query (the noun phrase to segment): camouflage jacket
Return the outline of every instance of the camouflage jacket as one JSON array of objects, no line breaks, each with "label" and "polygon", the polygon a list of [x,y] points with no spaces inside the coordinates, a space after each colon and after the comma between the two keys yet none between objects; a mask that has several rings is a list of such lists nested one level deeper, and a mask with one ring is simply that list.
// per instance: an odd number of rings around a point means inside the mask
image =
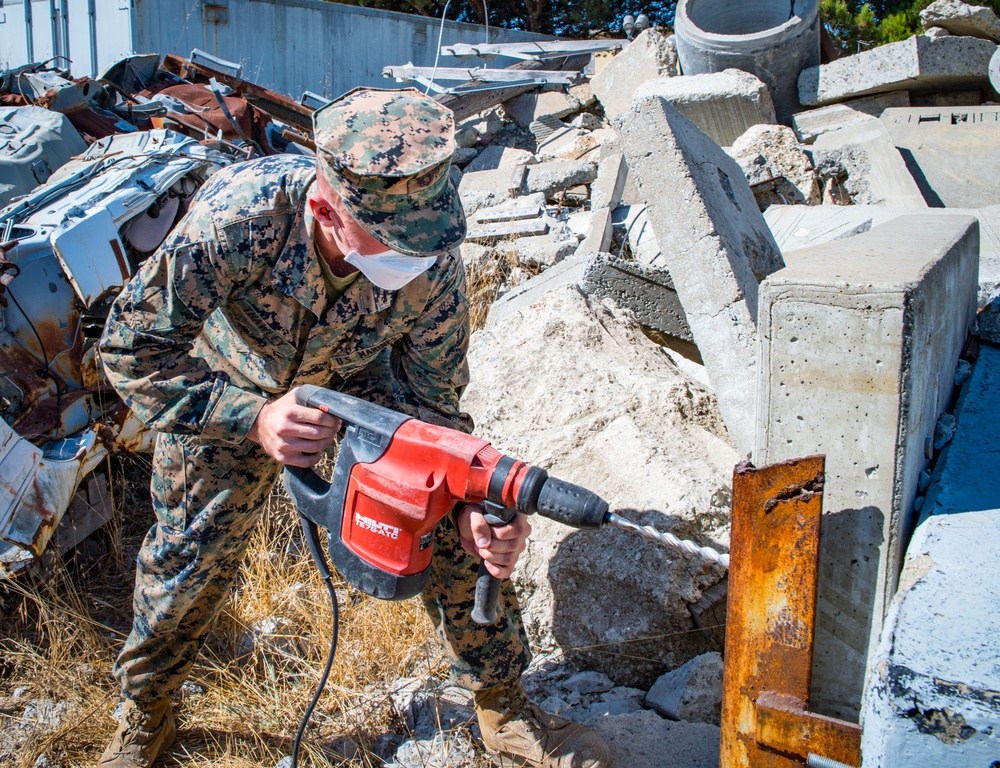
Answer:
[{"label": "camouflage jacket", "polygon": [[271,156],[220,170],[208,180],[161,248],[143,264],[114,303],[98,347],[107,375],[128,406],[151,428],[232,444],[242,443],[265,402],[301,383],[327,386],[374,400],[424,419],[471,431],[471,419],[459,409],[459,396],[467,381],[468,308],[463,265],[456,253],[443,254],[432,268],[397,292],[382,290],[360,275],[338,299],[331,301],[312,240],[306,194],[315,177],[315,160],[303,157]]}]

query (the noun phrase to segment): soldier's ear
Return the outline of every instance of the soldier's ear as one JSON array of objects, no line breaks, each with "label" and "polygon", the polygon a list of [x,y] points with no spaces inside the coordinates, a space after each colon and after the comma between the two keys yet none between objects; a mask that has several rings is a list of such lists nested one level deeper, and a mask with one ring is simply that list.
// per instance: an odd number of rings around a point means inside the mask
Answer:
[{"label": "soldier's ear", "polygon": [[311,212],[318,222],[324,225],[329,225],[333,222],[332,215],[332,211],[330,203],[323,198],[317,196],[308,198]]}]

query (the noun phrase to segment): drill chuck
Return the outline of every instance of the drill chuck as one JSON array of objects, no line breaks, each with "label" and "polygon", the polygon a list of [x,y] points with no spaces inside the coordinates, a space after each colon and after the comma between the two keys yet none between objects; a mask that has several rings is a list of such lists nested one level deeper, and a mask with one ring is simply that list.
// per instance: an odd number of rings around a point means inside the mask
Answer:
[{"label": "drill chuck", "polygon": [[536,467],[530,467],[521,483],[516,502],[517,510],[527,515],[536,513],[568,526],[581,529],[590,529],[599,528],[604,523],[609,508],[607,502],[596,494],[582,487],[548,476],[545,471]]}]

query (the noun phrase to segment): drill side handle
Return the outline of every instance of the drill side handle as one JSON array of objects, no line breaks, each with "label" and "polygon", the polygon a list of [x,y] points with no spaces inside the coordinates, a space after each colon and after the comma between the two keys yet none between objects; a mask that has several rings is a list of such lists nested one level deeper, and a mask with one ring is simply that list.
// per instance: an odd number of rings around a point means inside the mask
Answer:
[{"label": "drill side handle", "polygon": [[[607,522],[608,504],[603,498],[585,488],[550,477],[543,471],[531,467],[529,478],[525,480],[517,499],[516,508],[507,508],[488,501],[484,503],[486,507],[486,517],[491,526],[507,525],[518,510],[527,515],[538,513],[545,517],[577,529],[597,529]],[[486,570],[486,565],[483,561],[479,566],[472,619],[480,625],[492,624],[496,621],[500,581]]]},{"label": "drill side handle", "polygon": [[[480,561],[475,591],[474,606],[471,617],[475,623],[482,625],[489,625],[495,623],[497,619],[497,607],[501,581],[487,570],[486,561]],[[493,527],[499,527],[508,524],[517,512],[516,508],[510,507],[505,507],[486,501],[484,503],[486,520]]]}]

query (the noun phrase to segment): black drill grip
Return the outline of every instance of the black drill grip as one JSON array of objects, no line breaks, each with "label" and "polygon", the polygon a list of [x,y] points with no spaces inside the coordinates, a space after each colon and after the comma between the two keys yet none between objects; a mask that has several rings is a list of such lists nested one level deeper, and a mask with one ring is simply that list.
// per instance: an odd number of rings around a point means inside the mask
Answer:
[{"label": "black drill grip", "polygon": [[[500,579],[489,573],[484,560],[479,566],[474,602],[474,606],[471,616],[476,623],[482,625],[493,624],[497,619],[497,605],[500,588]],[[516,514],[516,509],[502,506],[489,501],[483,502],[485,519],[493,527],[499,527],[508,524]]]},{"label": "black drill grip", "polygon": [[475,602],[471,616],[474,622],[481,625],[489,625],[495,623],[497,619],[497,606],[501,581],[487,570],[485,561],[480,561],[475,591]]}]

